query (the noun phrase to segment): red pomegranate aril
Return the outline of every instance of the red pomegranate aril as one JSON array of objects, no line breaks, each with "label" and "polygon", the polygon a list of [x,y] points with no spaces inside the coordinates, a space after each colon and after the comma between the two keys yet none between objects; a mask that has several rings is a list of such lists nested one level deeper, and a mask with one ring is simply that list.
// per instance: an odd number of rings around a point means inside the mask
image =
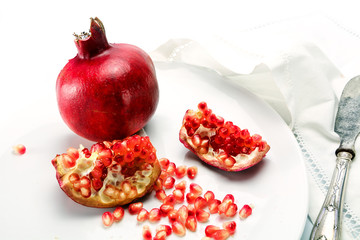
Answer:
[{"label": "red pomegranate aril", "polygon": [[195,183],[191,183],[190,186],[190,192],[193,193],[198,196],[201,195],[203,190],[201,186]]},{"label": "red pomegranate aril", "polygon": [[160,160],[159,158],[159,161],[161,168],[166,170],[168,167],[170,163],[169,159],[165,158],[161,158]]},{"label": "red pomegranate aril", "polygon": [[117,222],[118,222],[122,220],[124,216],[125,212],[123,208],[122,207],[118,207],[113,211],[114,221]]},{"label": "red pomegranate aril", "polygon": [[219,211],[219,206],[221,203],[221,201],[217,199],[215,199],[211,201],[208,204],[209,212],[212,214],[218,213]]},{"label": "red pomegranate aril", "polygon": [[171,176],[169,176],[165,178],[163,182],[163,186],[165,189],[169,189],[173,188],[175,183],[175,179]]},{"label": "red pomegranate aril", "polygon": [[103,186],[103,182],[99,179],[95,178],[96,179],[92,179],[91,184],[92,182],[92,187],[93,187],[95,191],[99,191]]},{"label": "red pomegranate aril", "polygon": [[197,209],[202,209],[206,207],[207,205],[207,201],[202,197],[200,196],[196,198],[194,202],[194,207]]},{"label": "red pomegranate aril", "polygon": [[176,201],[176,203],[180,203],[184,202],[184,198],[185,198],[184,192],[178,189],[174,189],[172,193]]},{"label": "red pomegranate aril", "polygon": [[178,221],[174,221],[173,223],[172,221],[172,227],[173,233],[179,236],[184,236],[186,233],[186,229],[184,224]]},{"label": "red pomegranate aril", "polygon": [[169,194],[168,197],[167,195],[163,201],[164,204],[168,204],[172,205],[176,204],[176,200],[173,194]]},{"label": "red pomegranate aril", "polygon": [[155,208],[151,209],[149,213],[148,220],[151,222],[155,222],[160,221],[161,217],[160,209],[158,208]]},{"label": "red pomegranate aril", "polygon": [[158,231],[156,232],[154,237],[153,240],[165,240],[167,235],[166,236],[166,231],[162,230],[160,231]]},{"label": "red pomegranate aril", "polygon": [[235,216],[235,215],[237,212],[238,208],[236,204],[233,203],[229,205],[225,213],[226,218],[227,217],[231,217]]},{"label": "red pomegranate aril", "polygon": [[155,194],[155,197],[162,202],[163,202],[166,197],[166,194],[164,190],[162,189],[158,190],[157,190]]},{"label": "red pomegranate aril", "polygon": [[143,203],[141,202],[138,202],[130,204],[128,210],[130,214],[135,215],[133,214],[138,214],[143,207]]},{"label": "red pomegranate aril", "polygon": [[236,222],[234,221],[227,221],[229,222],[225,222],[223,223],[223,227],[226,231],[227,229],[232,236],[235,232],[236,228]]},{"label": "red pomegranate aril", "polygon": [[197,198],[198,195],[195,194],[191,192],[190,192],[186,194],[186,199],[189,204],[193,204],[194,203],[196,198]]},{"label": "red pomegranate aril", "polygon": [[68,148],[66,153],[73,159],[77,160],[79,158],[79,154],[78,149],[70,147],[71,148]]},{"label": "red pomegranate aril", "polygon": [[102,174],[102,169],[95,167],[90,173],[91,177],[94,178],[99,179],[101,178],[103,173]]},{"label": "red pomegranate aril", "polygon": [[172,162],[170,162],[167,169],[166,170],[167,173],[171,176],[173,176],[175,173],[176,168],[176,164]]},{"label": "red pomegranate aril", "polygon": [[171,235],[172,231],[171,227],[169,225],[165,225],[164,224],[157,226],[156,231],[156,232],[160,231],[164,231],[166,232],[166,236],[167,236]]},{"label": "red pomegranate aril", "polygon": [[26,147],[22,144],[18,144],[14,146],[13,147],[13,152],[18,155],[22,155],[25,154],[26,150]]},{"label": "red pomegranate aril", "polygon": [[195,166],[191,166],[193,167],[189,167],[187,170],[187,175],[189,179],[194,179],[196,177],[198,170],[199,169]]},{"label": "red pomegranate aril", "polygon": [[193,216],[189,216],[186,220],[185,225],[187,229],[193,232],[195,232],[197,227],[197,221],[195,217]]},{"label": "red pomegranate aril", "polygon": [[71,168],[75,166],[76,164],[76,159],[71,158],[68,154],[62,154],[61,157],[62,157],[62,161],[65,167],[67,168]]},{"label": "red pomegranate aril", "polygon": [[80,178],[78,174],[76,173],[71,173],[73,174],[69,175],[69,179],[70,183],[72,183],[73,185],[74,182],[79,180]]},{"label": "red pomegranate aril", "polygon": [[143,228],[142,235],[144,240],[152,240],[152,234],[149,226],[148,225],[144,225]]},{"label": "red pomegranate aril", "polygon": [[178,220],[183,223],[185,223],[187,218],[188,218],[188,208],[185,205],[181,206],[178,210],[177,214],[178,216]]},{"label": "red pomegranate aril", "polygon": [[168,216],[169,212],[171,212],[174,208],[174,206],[170,204],[162,204],[160,207],[160,212],[161,216],[166,217],[164,216]]},{"label": "red pomegranate aril", "polygon": [[91,191],[89,187],[81,187],[80,190],[81,195],[85,198],[89,198],[91,195]]},{"label": "red pomegranate aril", "polygon": [[227,239],[230,235],[229,231],[225,229],[219,229],[221,230],[217,230],[212,236],[213,239],[216,240],[223,240]]},{"label": "red pomegranate aril", "polygon": [[235,199],[233,195],[232,194],[229,194],[225,195],[225,196],[222,201],[222,203],[229,201],[232,203],[234,203]]},{"label": "red pomegranate aril", "polygon": [[208,191],[204,194],[204,198],[208,203],[215,199],[215,195],[212,191]]},{"label": "red pomegranate aril", "polygon": [[195,218],[196,214],[196,209],[193,204],[190,204],[187,206],[188,210],[188,216],[194,216]]},{"label": "red pomegranate aril", "polygon": [[155,191],[162,190],[163,190],[163,184],[161,178],[160,180],[160,176],[155,182],[154,185],[154,189]]},{"label": "red pomegranate aril", "polygon": [[181,182],[176,184],[175,187],[175,189],[181,190],[183,193],[186,189],[186,181],[184,180],[182,181]]},{"label": "red pomegranate aril", "polygon": [[196,209],[196,217],[197,221],[203,223],[208,221],[210,216],[210,213],[205,211],[202,209]]},{"label": "red pomegranate aril", "polygon": [[249,205],[245,204],[240,210],[239,213],[240,219],[245,219],[252,214],[252,209]]},{"label": "red pomegranate aril", "polygon": [[142,208],[138,213],[137,217],[137,221],[139,222],[143,222],[148,219],[149,215],[149,213],[146,209]]},{"label": "red pomegranate aril", "polygon": [[213,225],[208,225],[205,229],[205,235],[208,237],[212,237],[215,233],[216,231],[220,230],[220,227]]},{"label": "red pomegranate aril", "polygon": [[175,174],[178,179],[182,178],[186,175],[187,167],[184,165],[180,165],[182,166],[177,166],[175,170]]},{"label": "red pomegranate aril", "polygon": [[175,210],[171,210],[168,214],[168,219],[170,223],[175,222],[173,221],[177,221],[178,217],[178,211],[174,209]]},{"label": "red pomegranate aril", "polygon": [[104,226],[107,227],[108,227],[112,225],[114,221],[114,217],[113,213],[109,212],[104,212],[102,216],[102,221]]}]

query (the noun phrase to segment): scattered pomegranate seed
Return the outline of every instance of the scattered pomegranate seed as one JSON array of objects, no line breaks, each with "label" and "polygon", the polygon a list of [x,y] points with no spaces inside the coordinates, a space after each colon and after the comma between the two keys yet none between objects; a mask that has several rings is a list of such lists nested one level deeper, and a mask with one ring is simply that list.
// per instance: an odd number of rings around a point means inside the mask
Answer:
[{"label": "scattered pomegranate seed", "polygon": [[114,221],[118,222],[118,221],[122,220],[122,219],[124,216],[124,209],[122,207],[118,207],[114,210],[113,215],[114,217]]},{"label": "scattered pomegranate seed", "polygon": [[169,212],[173,210],[174,208],[174,206],[170,204],[162,204],[160,207],[160,212],[161,216],[166,217],[164,216],[168,216]]},{"label": "scattered pomegranate seed", "polygon": [[26,151],[26,147],[22,144],[18,144],[14,146],[13,145],[13,150],[15,154],[19,155],[23,155]]},{"label": "scattered pomegranate seed", "polygon": [[194,216],[195,218],[196,214],[196,210],[193,204],[190,204],[187,206],[188,210],[188,216]]},{"label": "scattered pomegranate seed", "polygon": [[212,237],[215,233],[216,231],[220,230],[220,227],[213,225],[208,225],[205,229],[205,235],[208,237]]},{"label": "scattered pomegranate seed", "polygon": [[217,199],[213,199],[215,200],[210,201],[208,204],[209,211],[211,214],[218,213],[219,211],[219,206],[221,203],[221,201]]},{"label": "scattered pomegranate seed", "polygon": [[174,177],[170,176],[169,176],[165,178],[163,182],[163,187],[166,189],[170,189],[174,187],[175,181]]},{"label": "scattered pomegranate seed", "polygon": [[176,203],[176,200],[173,194],[169,194],[168,197],[167,195],[163,201],[164,204],[168,204],[173,205]]},{"label": "scattered pomegranate seed", "polygon": [[159,162],[162,169],[167,169],[170,163],[170,161],[166,158],[163,158],[159,159]]},{"label": "scattered pomegranate seed", "polygon": [[178,211],[174,209],[175,210],[171,210],[168,214],[168,218],[170,223],[175,222],[173,221],[177,221],[178,217]]},{"label": "scattered pomegranate seed", "polygon": [[194,202],[194,207],[197,209],[202,209],[206,207],[208,205],[206,200],[202,197],[200,196],[196,198]]},{"label": "scattered pomegranate seed", "polygon": [[186,189],[186,181],[185,180],[181,181],[179,184],[178,182],[175,186],[175,190],[176,189],[180,190],[184,192]]},{"label": "scattered pomegranate seed", "polygon": [[138,214],[143,207],[143,203],[141,202],[138,202],[130,204],[128,210],[130,214],[135,215],[133,214]]},{"label": "scattered pomegranate seed", "polygon": [[197,227],[197,221],[195,217],[193,216],[189,216],[186,220],[185,225],[188,230],[195,232]]},{"label": "scattered pomegranate seed", "polygon": [[252,209],[249,205],[245,205],[240,209],[239,213],[240,219],[245,219],[252,214]]},{"label": "scattered pomegranate seed", "polygon": [[191,192],[190,192],[186,194],[186,199],[189,204],[193,204],[194,203],[196,198],[197,198],[198,195],[195,194]]},{"label": "scattered pomegranate seed", "polygon": [[150,210],[148,218],[150,222],[156,222],[160,220],[161,218],[160,209],[158,208],[152,208],[154,209]]},{"label": "scattered pomegranate seed", "polygon": [[198,196],[202,194],[202,190],[203,191],[201,186],[195,183],[191,183],[190,186],[190,192],[193,193]]},{"label": "scattered pomegranate seed", "polygon": [[178,189],[174,189],[172,193],[177,203],[181,203],[184,202],[184,197],[185,199],[184,192]]},{"label": "scattered pomegranate seed", "polygon": [[177,166],[175,170],[175,174],[178,179],[182,178],[186,175],[187,171],[187,167],[184,165],[180,165],[182,166]]},{"label": "scattered pomegranate seed", "polygon": [[229,232],[232,236],[235,232],[236,228],[236,222],[234,221],[227,221],[229,222],[224,222],[223,224],[223,228],[229,231]]},{"label": "scattered pomegranate seed", "polygon": [[112,225],[114,221],[114,217],[113,213],[109,212],[104,212],[102,216],[102,221],[104,226],[108,227]]},{"label": "scattered pomegranate seed", "polygon": [[149,215],[149,213],[146,209],[142,208],[139,212],[137,216],[137,221],[139,222],[143,222],[148,219]]},{"label": "scattered pomegranate seed", "polygon": [[225,213],[226,218],[227,217],[231,217],[235,216],[235,215],[237,212],[238,208],[236,204],[233,203],[229,205]]},{"label": "scattered pomegranate seed", "polygon": [[178,219],[181,223],[185,223],[187,218],[188,218],[188,208],[184,205],[182,206],[178,209],[177,216],[178,214]]},{"label": "scattered pomegranate seed", "polygon": [[172,224],[172,229],[174,233],[175,234],[179,236],[184,236],[186,232],[186,228],[185,228],[184,224],[178,221],[174,221]]},{"label": "scattered pomegranate seed", "polygon": [[168,225],[160,225],[156,228],[156,232],[160,231],[164,231],[166,232],[166,236],[167,236],[171,235],[172,231],[171,227]]},{"label": "scattered pomegranate seed", "polygon": [[144,240],[152,240],[152,234],[149,226],[148,225],[144,225],[143,228],[142,235]]},{"label": "scattered pomegranate seed", "polygon": [[207,191],[204,195],[205,200],[209,203],[210,202],[215,199],[215,196],[213,192],[211,191]]},{"label": "scattered pomegranate seed", "polygon": [[212,236],[213,239],[216,240],[223,240],[227,239],[230,235],[229,231],[224,229],[219,229],[221,230],[217,230]]},{"label": "scattered pomegranate seed", "polygon": [[187,175],[189,179],[194,179],[196,177],[198,170],[199,169],[195,166],[191,166],[193,167],[189,167],[187,170]]},{"label": "scattered pomegranate seed", "polygon": [[205,211],[202,209],[196,209],[196,218],[198,222],[207,222],[210,216],[210,213]]},{"label": "scattered pomegranate seed", "polygon": [[163,202],[166,197],[166,194],[164,190],[162,189],[158,190],[157,190],[155,194],[155,197],[162,202]]},{"label": "scattered pomegranate seed", "polygon": [[165,230],[160,230],[162,231],[157,231],[153,239],[154,240],[165,240],[167,235]]},{"label": "scattered pomegranate seed", "polygon": [[167,173],[171,176],[173,176],[175,172],[176,166],[176,164],[172,162],[170,162],[167,169],[166,170]]}]

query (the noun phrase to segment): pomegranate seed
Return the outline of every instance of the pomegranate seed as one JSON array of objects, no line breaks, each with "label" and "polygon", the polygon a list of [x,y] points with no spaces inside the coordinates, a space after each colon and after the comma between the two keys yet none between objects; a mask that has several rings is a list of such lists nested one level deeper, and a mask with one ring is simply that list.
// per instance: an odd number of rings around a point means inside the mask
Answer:
[{"label": "pomegranate seed", "polygon": [[122,207],[118,207],[114,210],[113,215],[114,217],[114,221],[118,222],[118,221],[122,220],[122,219],[124,216],[124,209]]},{"label": "pomegranate seed", "polygon": [[175,174],[178,179],[179,177],[179,179],[184,177],[185,176],[187,171],[187,167],[184,165],[180,165],[182,166],[177,166],[175,170]]},{"label": "pomegranate seed", "polygon": [[166,194],[164,190],[162,189],[158,190],[157,190],[155,194],[156,198],[162,202],[163,202],[166,197]]},{"label": "pomegranate seed", "polygon": [[155,182],[154,186],[154,190],[159,191],[157,190],[162,190],[163,186],[162,181],[159,177]]},{"label": "pomegranate seed", "polygon": [[223,228],[229,231],[229,232],[232,236],[235,232],[236,228],[236,222],[234,221],[227,221],[229,222],[224,222],[223,224]]},{"label": "pomegranate seed", "polygon": [[168,204],[173,205],[176,203],[176,200],[173,194],[168,194],[170,195],[166,196],[163,202],[164,204]]},{"label": "pomegranate seed", "polygon": [[186,220],[185,225],[188,230],[195,232],[197,227],[197,221],[195,217],[193,216],[189,216]]},{"label": "pomegranate seed", "polygon": [[74,182],[79,180],[80,178],[78,174],[77,173],[73,173],[69,175],[69,182],[73,184]]},{"label": "pomegranate seed", "polygon": [[207,202],[208,203],[215,199],[215,196],[213,192],[211,191],[207,191],[204,195],[204,197]]},{"label": "pomegranate seed", "polygon": [[184,236],[186,232],[186,228],[185,228],[184,224],[178,221],[174,221],[173,223],[172,221],[172,229],[174,233],[175,234],[179,236]]},{"label": "pomegranate seed", "polygon": [[161,231],[157,231],[153,239],[154,240],[165,240],[167,235],[166,236],[166,231],[162,230]]},{"label": "pomegranate seed", "polygon": [[195,134],[191,139],[191,141],[195,148],[199,147],[201,144],[201,136],[199,134]]},{"label": "pomegranate seed", "polygon": [[224,165],[229,168],[233,167],[235,165],[236,161],[233,157],[229,157],[227,158],[223,161],[223,163]]},{"label": "pomegranate seed", "polygon": [[152,240],[152,236],[150,228],[148,225],[144,225],[143,228],[142,235],[144,240]]},{"label": "pomegranate seed", "polygon": [[160,174],[159,179],[163,180],[169,176],[167,172],[162,170]]},{"label": "pomegranate seed", "polygon": [[218,213],[219,211],[219,206],[221,203],[221,201],[217,199],[213,199],[215,200],[210,201],[208,204],[209,211],[211,214]]},{"label": "pomegranate seed", "polygon": [[185,199],[184,192],[178,189],[174,189],[172,193],[177,203],[181,203],[184,202],[184,197]]},{"label": "pomegranate seed", "polygon": [[184,180],[179,183],[175,185],[175,189],[176,189],[180,190],[184,192],[186,189],[186,181]]},{"label": "pomegranate seed", "polygon": [[244,129],[240,131],[240,136],[242,139],[246,139],[250,137],[250,134],[248,130],[246,129]]},{"label": "pomegranate seed", "polygon": [[202,111],[203,112],[208,109],[207,104],[206,102],[200,102],[198,105],[198,109]]},{"label": "pomegranate seed", "polygon": [[171,235],[172,231],[171,227],[168,225],[160,225],[156,228],[156,232],[160,231],[164,231],[166,232],[166,236],[167,236]]},{"label": "pomegranate seed", "polygon": [[163,158],[159,159],[159,162],[162,169],[167,169],[170,163],[170,161],[166,158]]},{"label": "pomegranate seed", "polygon": [[193,194],[195,193],[190,192],[186,194],[186,199],[189,204],[190,204],[194,203],[196,198],[197,198],[197,195]]},{"label": "pomegranate seed", "polygon": [[188,208],[184,205],[180,207],[177,212],[178,218],[180,222],[185,223],[187,218],[188,218]]},{"label": "pomegranate seed", "polygon": [[166,216],[170,213],[169,212],[173,210],[174,208],[174,206],[170,204],[162,204],[160,207],[160,212],[161,216],[165,217]]},{"label": "pomegranate seed", "polygon": [[79,153],[77,149],[73,148],[68,148],[66,153],[73,159],[76,160],[79,158]]},{"label": "pomegranate seed", "polygon": [[208,225],[205,229],[205,235],[208,237],[212,237],[214,235],[216,231],[220,230],[220,228],[214,225]]},{"label": "pomegranate seed", "polygon": [[169,176],[165,178],[163,182],[163,186],[165,189],[169,189],[173,188],[175,183],[175,179],[171,176]]},{"label": "pomegranate seed", "polygon": [[81,195],[85,198],[89,198],[91,196],[91,192],[90,188],[82,187],[81,186],[80,191]]},{"label": "pomegranate seed", "polygon": [[112,225],[114,221],[114,217],[113,213],[109,212],[104,212],[102,216],[102,221],[104,226],[108,227]]},{"label": "pomegranate seed", "polygon": [[227,239],[230,235],[229,231],[224,229],[219,229],[221,230],[217,230],[212,236],[213,239],[216,240],[223,240]]},{"label": "pomegranate seed", "polygon": [[233,195],[231,194],[227,194],[224,198],[222,202],[223,203],[229,201],[232,203],[234,203],[235,200]]},{"label": "pomegranate seed", "polygon": [[121,185],[122,185],[122,189],[125,194],[128,195],[130,194],[131,190],[131,184],[127,181],[123,181]]},{"label": "pomegranate seed", "polygon": [[197,196],[201,195],[203,190],[202,190],[201,186],[195,183],[191,183],[190,186],[190,192],[196,194]]},{"label": "pomegranate seed", "polygon": [[78,181],[74,181],[73,186],[74,190],[76,191],[80,191],[80,180],[76,180]]},{"label": "pomegranate seed", "polygon": [[232,203],[229,201],[224,201],[226,202],[222,202],[218,207],[218,213],[221,215],[225,215],[229,207]]},{"label": "pomegranate seed", "polygon": [[252,214],[252,208],[248,205],[247,204],[245,205],[240,209],[239,213],[240,219],[245,219]]},{"label": "pomegranate seed", "polygon": [[195,178],[198,171],[198,168],[195,166],[191,166],[193,167],[189,167],[187,170],[187,175],[189,179],[193,179]]},{"label": "pomegranate seed", "polygon": [[130,214],[135,215],[133,214],[138,214],[143,207],[143,203],[141,202],[138,202],[130,204],[128,209]]},{"label": "pomegranate seed", "polygon": [[152,208],[154,209],[150,210],[148,218],[150,222],[156,222],[160,220],[161,218],[160,209],[158,208]]},{"label": "pomegranate seed", "polygon": [[207,201],[202,197],[200,196],[196,198],[194,202],[194,207],[197,209],[202,209],[206,207],[207,205]]},{"label": "pomegranate seed", "polygon": [[26,150],[26,147],[22,144],[18,144],[14,146],[13,147],[13,152],[18,155],[22,155],[25,154]]},{"label": "pomegranate seed", "polygon": [[173,176],[175,172],[176,166],[176,164],[172,162],[170,162],[167,169],[166,170],[167,173],[171,176]]},{"label": "pomegranate seed", "polygon": [[210,216],[210,213],[207,212],[201,209],[196,209],[196,218],[198,222],[207,222]]},{"label": "pomegranate seed", "polygon": [[61,157],[63,163],[65,168],[71,168],[75,166],[76,164],[76,159],[71,158],[70,156],[66,154],[62,154]]},{"label": "pomegranate seed", "polygon": [[94,178],[91,183],[92,183],[92,188],[93,186],[94,190],[98,191],[102,188],[103,184],[103,183],[100,179]]},{"label": "pomegranate seed", "polygon": [[168,214],[168,218],[170,223],[175,222],[173,221],[177,221],[178,217],[178,211],[174,209],[175,210],[171,210]]},{"label": "pomegranate seed", "polygon": [[112,162],[112,158],[108,157],[104,158],[101,159],[101,160],[105,167],[109,167],[110,166]]},{"label": "pomegranate seed", "polygon": [[235,216],[236,213],[238,208],[236,204],[232,203],[234,204],[230,204],[225,213],[226,218],[227,217],[231,217]]},{"label": "pomegranate seed", "polygon": [[137,216],[137,221],[139,222],[143,222],[148,219],[149,215],[149,213],[146,209],[142,208],[139,212]]}]

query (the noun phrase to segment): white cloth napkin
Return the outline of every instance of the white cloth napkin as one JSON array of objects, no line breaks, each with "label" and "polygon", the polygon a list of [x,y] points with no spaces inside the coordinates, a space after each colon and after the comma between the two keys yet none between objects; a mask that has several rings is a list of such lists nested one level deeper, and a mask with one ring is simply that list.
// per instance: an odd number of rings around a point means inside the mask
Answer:
[{"label": "white cloth napkin", "polygon": [[[357,72],[352,61],[358,60],[360,41],[357,35],[353,34],[345,28],[328,17],[319,15],[310,15],[293,19],[289,19],[247,30],[219,33],[208,36],[189,39],[171,39],[153,52],[151,57],[156,61],[176,61],[212,69],[224,76],[254,93],[265,101],[278,112],[293,132],[299,144],[307,170],[310,193],[310,205],[309,214],[311,221],[315,220],[322,204],[330,181],[335,164],[335,150],[339,144],[339,138],[333,131],[335,114],[337,110],[338,99],[343,87],[352,76],[344,76],[345,71],[347,75],[360,74],[360,67]],[[360,156],[352,162],[345,198],[342,239],[360,239],[360,174]],[[360,153],[358,143],[356,147]]]}]

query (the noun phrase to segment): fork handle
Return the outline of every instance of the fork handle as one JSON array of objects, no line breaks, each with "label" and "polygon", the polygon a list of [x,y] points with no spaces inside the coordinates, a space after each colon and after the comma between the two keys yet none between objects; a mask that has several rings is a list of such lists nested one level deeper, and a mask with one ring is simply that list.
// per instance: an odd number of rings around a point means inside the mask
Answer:
[{"label": "fork handle", "polygon": [[310,240],[325,240],[340,239],[342,211],[343,205],[344,191],[346,187],[348,173],[352,157],[354,156],[348,152],[337,152],[336,166],[333,173],[331,183],[325,199],[321,209],[315,222],[311,233]]}]

